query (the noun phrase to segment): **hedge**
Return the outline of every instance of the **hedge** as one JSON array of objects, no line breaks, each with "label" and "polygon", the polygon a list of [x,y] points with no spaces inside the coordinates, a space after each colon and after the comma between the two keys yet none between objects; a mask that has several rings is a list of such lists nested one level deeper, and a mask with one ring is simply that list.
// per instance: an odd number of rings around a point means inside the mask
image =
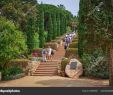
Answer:
[{"label": "hedge", "polygon": [[70,60],[68,58],[64,58],[61,62],[61,71],[65,71],[65,68],[67,64],[68,64]]},{"label": "hedge", "polygon": [[78,48],[78,42],[73,42],[69,44],[69,48]]},{"label": "hedge", "polygon": [[25,69],[27,67],[30,60],[26,59],[14,59],[10,61],[7,66],[9,67],[13,66],[23,68],[21,69]]},{"label": "hedge", "polygon": [[58,44],[56,43],[47,43],[43,46],[46,48],[48,48],[50,46],[52,49],[57,50],[58,50]]},{"label": "hedge", "polygon": [[67,50],[66,48],[65,57],[71,58],[75,57],[76,59],[78,56],[77,57],[78,53],[78,48],[68,48]]},{"label": "hedge", "polygon": [[75,38],[71,41],[74,42],[78,42],[78,40],[79,39]]}]

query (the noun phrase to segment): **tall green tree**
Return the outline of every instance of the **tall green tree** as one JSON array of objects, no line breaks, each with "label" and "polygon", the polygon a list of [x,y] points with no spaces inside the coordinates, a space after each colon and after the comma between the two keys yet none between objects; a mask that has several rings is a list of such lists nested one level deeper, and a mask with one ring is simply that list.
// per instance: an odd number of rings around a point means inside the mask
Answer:
[{"label": "tall green tree", "polygon": [[57,36],[60,36],[60,16],[61,15],[57,14]]},{"label": "tall green tree", "polygon": [[52,40],[53,32],[53,28],[52,17],[50,13],[49,16],[49,20],[48,25],[49,23],[48,28],[48,32],[47,41],[51,41]]},{"label": "tall green tree", "polygon": [[44,12],[42,7],[40,7],[40,12],[39,25],[39,37],[40,45],[38,45],[42,48],[43,47],[45,42],[44,31]]},{"label": "tall green tree", "polygon": [[57,35],[57,23],[56,18],[56,14],[54,14],[53,17],[53,34],[52,39],[55,39]]}]

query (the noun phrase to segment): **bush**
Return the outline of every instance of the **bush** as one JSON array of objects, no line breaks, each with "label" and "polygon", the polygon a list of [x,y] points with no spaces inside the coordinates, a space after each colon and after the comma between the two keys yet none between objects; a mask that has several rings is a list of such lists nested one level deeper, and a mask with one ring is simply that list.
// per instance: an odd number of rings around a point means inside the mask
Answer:
[{"label": "bush", "polygon": [[9,21],[4,18],[1,18],[0,16],[0,69],[6,68],[5,67],[5,65],[12,59],[16,58],[17,55],[24,53],[27,51],[27,47],[25,38],[22,32],[17,30],[15,26],[12,22]]},{"label": "bush", "polygon": [[[109,78],[109,72],[108,67],[109,69],[109,63],[108,65],[107,61],[103,61],[103,60],[97,63],[96,60],[97,62],[97,58],[99,58],[99,57],[104,55],[99,53],[101,52],[100,51],[96,52],[98,51],[94,50],[96,51],[91,54],[83,54],[82,59],[83,66],[84,70],[84,74],[85,76],[89,76],[99,78],[105,78],[105,79]],[[95,64],[96,63],[98,64]]]},{"label": "bush", "polygon": [[39,37],[38,33],[34,33],[33,44],[31,45],[35,45],[33,47],[33,49],[39,48]]},{"label": "bush", "polygon": [[61,71],[65,71],[65,68],[67,64],[68,64],[70,60],[68,58],[64,58],[61,62]]},{"label": "bush", "polygon": [[70,58],[74,58],[72,57],[78,58],[77,54],[78,56],[78,49],[76,48],[68,48],[67,50],[66,48],[65,57]]},{"label": "bush", "polygon": [[78,40],[79,39],[75,38],[71,41],[74,42],[78,42]]},{"label": "bush", "polygon": [[38,57],[41,57],[42,55],[41,51],[42,53],[42,48],[36,48],[38,49],[34,49],[33,52],[36,52],[38,55]]},{"label": "bush", "polygon": [[21,68],[13,66],[14,67],[9,67],[6,69],[2,71],[2,78],[3,80],[7,80],[11,79],[11,75],[12,76],[23,73],[23,70]]},{"label": "bush", "polygon": [[78,48],[78,42],[73,42],[69,44],[69,48]]},{"label": "bush", "polygon": [[47,41],[48,32],[46,31],[44,31],[45,42],[46,41]]},{"label": "bush", "polygon": [[58,48],[58,44],[56,43],[47,43],[43,46],[46,48],[48,48],[49,45],[52,49],[57,50]]},{"label": "bush", "polygon": [[66,30],[67,33],[73,32],[72,31],[70,26],[68,26]]},{"label": "bush", "polygon": [[20,67],[12,66],[14,67],[10,67],[4,70],[2,73],[3,76],[7,76],[19,74],[24,72],[22,70]]}]

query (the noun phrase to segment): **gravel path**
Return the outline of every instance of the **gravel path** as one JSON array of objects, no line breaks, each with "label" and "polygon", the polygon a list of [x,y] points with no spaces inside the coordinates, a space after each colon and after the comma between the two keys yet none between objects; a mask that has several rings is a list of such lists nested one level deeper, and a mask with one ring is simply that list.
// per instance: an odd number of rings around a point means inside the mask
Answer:
[{"label": "gravel path", "polygon": [[19,79],[7,81],[4,81],[0,82],[0,87],[103,87],[108,86],[109,82],[108,80],[99,80],[84,78],[80,78],[75,80],[73,79],[64,77],[56,76],[48,77],[50,76],[27,76]]}]

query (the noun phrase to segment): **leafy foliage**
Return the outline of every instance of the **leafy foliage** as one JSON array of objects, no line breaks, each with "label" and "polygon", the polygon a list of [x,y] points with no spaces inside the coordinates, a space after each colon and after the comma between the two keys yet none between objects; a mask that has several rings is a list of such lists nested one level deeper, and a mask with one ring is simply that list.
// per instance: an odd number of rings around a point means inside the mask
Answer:
[{"label": "leafy foliage", "polygon": [[25,53],[27,49],[26,42],[25,38],[22,32],[17,30],[13,23],[9,21],[4,18],[0,18],[0,44],[1,42],[0,47],[0,61],[1,59],[0,64],[0,68],[4,68],[5,64],[10,60],[16,57],[18,54]]},{"label": "leafy foliage", "polygon": [[[85,54],[87,53],[83,54],[82,59],[84,71],[84,75],[89,76],[91,76],[99,78],[109,78],[109,73],[108,66],[109,66],[108,62],[103,60],[99,61],[98,62],[98,58],[103,56],[102,51],[100,52],[99,48],[98,50],[96,50],[92,53],[94,54]],[[105,57],[104,58],[105,60]]]}]

